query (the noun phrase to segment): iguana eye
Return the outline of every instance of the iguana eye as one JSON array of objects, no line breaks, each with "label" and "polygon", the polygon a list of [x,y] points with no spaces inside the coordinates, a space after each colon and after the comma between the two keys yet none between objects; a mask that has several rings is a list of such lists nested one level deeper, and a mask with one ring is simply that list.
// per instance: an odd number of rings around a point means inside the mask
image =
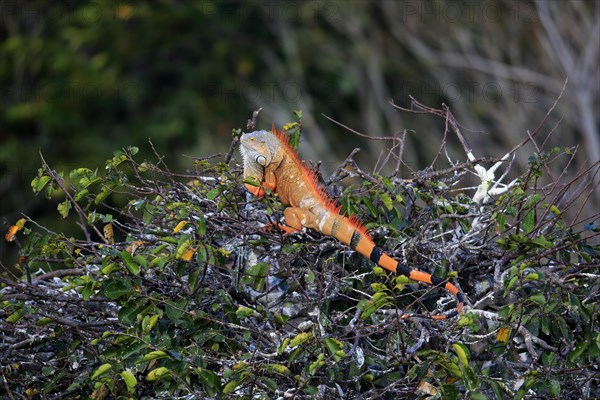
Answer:
[{"label": "iguana eye", "polygon": [[258,164],[262,166],[266,166],[266,159],[265,157],[261,155],[257,155],[255,158],[255,160]]}]

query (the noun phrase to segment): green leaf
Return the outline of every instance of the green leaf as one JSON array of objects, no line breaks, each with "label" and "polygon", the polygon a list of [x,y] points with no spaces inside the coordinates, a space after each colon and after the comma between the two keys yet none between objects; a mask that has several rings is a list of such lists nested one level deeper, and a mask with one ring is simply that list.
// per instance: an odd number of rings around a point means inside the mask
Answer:
[{"label": "green leaf", "polygon": [[142,255],[140,254],[138,254],[133,257],[134,262],[142,268],[147,268],[147,262],[146,258]]},{"label": "green leaf", "polygon": [[241,383],[239,380],[235,380],[235,379],[228,382],[223,389],[223,394],[226,395],[227,395],[235,390]]},{"label": "green leaf", "polygon": [[205,235],[206,233],[207,226],[206,225],[206,219],[203,217],[205,216],[200,215],[196,224],[198,235],[201,237]]},{"label": "green leaf", "polygon": [[445,359],[447,360],[440,360],[440,364],[448,373],[457,378],[462,378],[462,372],[460,367],[454,362],[449,359]]},{"label": "green leaf", "polygon": [[375,292],[389,292],[389,291],[388,287],[384,284],[383,283],[373,282],[375,283],[371,283],[371,289]]},{"label": "green leaf", "polygon": [[531,241],[532,243],[544,248],[551,248],[555,245],[553,243],[549,241],[542,235],[539,236],[535,238]]},{"label": "green leaf", "polygon": [[32,188],[34,193],[38,193],[43,190],[48,183],[51,179],[51,177],[46,175],[42,175],[42,176],[34,178],[31,183]]},{"label": "green leaf", "polygon": [[72,206],[70,200],[66,199],[66,200],[58,204],[57,209],[64,220],[65,219],[66,219]]},{"label": "green leaf", "polygon": [[266,367],[267,370],[281,375],[285,375],[286,376],[290,374],[291,372],[288,367],[285,366],[280,364],[267,364]]},{"label": "green leaf", "polygon": [[275,392],[278,388],[278,385],[276,381],[270,378],[266,377],[261,377],[260,380],[271,392]]},{"label": "green leaf", "polygon": [[163,255],[153,259],[150,263],[150,268],[158,267],[159,270],[162,271],[164,267],[169,260],[169,256],[165,255]]},{"label": "green leaf", "polygon": [[510,291],[517,281],[518,280],[518,276],[515,276],[511,278],[508,283],[505,291],[504,295],[505,297],[509,290]]},{"label": "green leaf", "polygon": [[75,201],[77,202],[81,200],[83,198],[89,194],[89,190],[88,189],[85,189],[78,191],[74,198]]},{"label": "green leaf", "polygon": [[533,229],[535,224],[535,214],[533,211],[529,211],[525,216],[523,219],[522,227],[522,231],[526,234],[530,233]]},{"label": "green leaf", "polygon": [[142,323],[142,328],[145,333],[146,333],[150,332],[157,322],[159,318],[159,314],[155,314],[153,315],[146,315],[143,320]]},{"label": "green leaf", "polygon": [[21,309],[14,312],[7,317],[6,318],[6,322],[10,323],[14,323],[20,320],[26,313],[24,310]]},{"label": "green leaf", "polygon": [[121,376],[127,387],[128,393],[132,395],[135,391],[135,387],[137,384],[137,380],[133,374],[129,370],[125,370],[121,372]]},{"label": "green leaf", "polygon": [[124,263],[129,272],[135,275],[139,275],[140,271],[140,267],[134,260],[131,254],[125,250],[119,252],[118,255]]},{"label": "green leaf", "polygon": [[141,360],[141,362],[144,362],[156,359],[167,357],[167,353],[163,351],[159,350],[157,350],[146,354]]},{"label": "green leaf", "polygon": [[383,193],[380,193],[380,198],[387,210],[390,211],[393,209],[393,202],[389,195],[385,192],[381,192]]},{"label": "green leaf", "polygon": [[362,203],[366,205],[369,210],[371,214],[371,216],[376,218],[379,214],[376,208],[373,204],[370,198],[365,196],[361,199]]},{"label": "green leaf", "polygon": [[154,381],[161,380],[165,377],[169,375],[171,372],[168,368],[164,367],[160,367],[153,370],[148,373],[146,379],[151,382]]},{"label": "green leaf", "polygon": [[96,282],[94,281],[91,281],[87,282],[81,292],[82,297],[85,301],[89,300],[89,299],[93,292]]},{"label": "green leaf", "polygon": [[195,268],[195,270],[189,274],[188,285],[190,293],[191,293],[195,292],[198,287],[199,280],[200,276],[203,272],[204,271],[200,268]]},{"label": "green leaf", "polygon": [[235,313],[237,317],[241,319],[251,316],[255,314],[255,311],[252,309],[245,306],[240,305],[236,311]]},{"label": "green leaf", "polygon": [[[207,199],[209,200],[213,200],[221,193],[221,189],[220,188],[216,188],[211,190],[207,193]],[[255,185],[258,186],[260,185]]]},{"label": "green leaf", "polygon": [[333,338],[325,338],[324,342],[325,342],[327,349],[332,357],[333,357],[334,361],[339,361],[346,356],[345,352],[341,349],[343,349],[343,343],[340,341]]},{"label": "green leaf", "polygon": [[110,275],[113,271],[121,269],[118,263],[114,262],[107,265],[101,269],[101,273],[105,275]]},{"label": "green leaf", "polygon": [[105,363],[96,369],[94,373],[92,374],[91,379],[93,380],[107,372],[111,370],[113,366],[109,363]]},{"label": "green leaf", "polygon": [[538,281],[540,278],[540,274],[536,272],[532,273],[529,273],[525,278],[526,282],[527,280],[531,280]]},{"label": "green leaf", "polygon": [[290,347],[295,347],[300,345],[314,338],[313,334],[308,332],[302,332],[297,335],[293,338],[291,339],[290,343]]},{"label": "green leaf", "polygon": [[495,219],[498,224],[498,230],[501,232],[503,232],[505,228],[506,222],[506,216],[504,213],[500,212],[495,215]]},{"label": "green leaf", "polygon": [[266,286],[266,279],[269,272],[270,264],[263,262],[259,262],[247,269],[242,279],[242,283],[249,285],[251,285],[254,290],[259,291],[263,291]]},{"label": "green leaf", "polygon": [[572,363],[578,360],[584,351],[589,347],[590,343],[589,341],[580,341],[575,347],[569,354],[568,357],[568,361]]},{"label": "green leaf", "polygon": [[326,363],[325,362],[325,355],[322,353],[320,353],[315,361],[309,364],[308,368],[308,372],[311,376],[312,375],[316,374]]},{"label": "green leaf", "polygon": [[471,391],[475,390],[478,386],[478,380],[477,376],[474,371],[471,367],[460,364],[459,367],[461,369],[461,373],[463,378],[463,381],[467,390]]},{"label": "green leaf", "polygon": [[53,322],[54,320],[51,318],[47,317],[43,317],[36,321],[36,325],[40,326],[44,326],[48,324]]},{"label": "green leaf", "polygon": [[140,317],[144,315],[151,310],[154,311],[154,307],[146,298],[135,296],[131,296],[131,300],[127,302],[124,306],[122,306],[118,313],[118,317],[121,322],[128,325],[131,325],[136,323]]},{"label": "green leaf", "polygon": [[551,379],[549,382],[549,386],[548,390],[550,394],[553,398],[560,398],[560,392],[561,390],[560,381],[559,381],[555,379]]},{"label": "green leaf", "polygon": [[456,343],[452,345],[452,346],[454,350],[457,355],[460,362],[464,367],[468,366],[469,352],[467,348],[464,345]]},{"label": "green leaf", "polygon": [[477,392],[473,393],[471,393],[469,399],[472,400],[488,400],[488,397],[481,393]]},{"label": "green leaf", "polygon": [[190,238],[190,235],[183,235],[181,239],[178,242],[178,247],[177,247],[175,255],[177,259],[181,259],[191,247],[192,241]]},{"label": "green leaf", "polygon": [[537,304],[542,305],[546,303],[546,299],[544,295],[540,293],[536,294],[535,294],[529,297],[530,300]]},{"label": "green leaf", "polygon": [[551,205],[550,208],[549,208],[551,212],[555,215],[559,215],[561,212],[559,208],[554,205]]},{"label": "green leaf", "polygon": [[97,194],[94,200],[95,204],[97,204],[101,203],[104,199],[108,197],[112,191],[112,189],[108,186],[102,186],[100,193]]},{"label": "green leaf", "polygon": [[361,317],[362,319],[366,319],[374,312],[378,310],[384,306],[390,304],[392,297],[387,295],[385,292],[376,292],[371,300],[366,302],[362,310]]},{"label": "green leaf", "polygon": [[279,346],[277,351],[278,355],[284,354],[283,353],[289,344],[291,340],[292,339],[288,337],[284,339]]},{"label": "green leaf", "polygon": [[208,395],[212,397],[218,397],[216,396],[223,391],[222,387],[220,377],[214,372],[210,370],[199,367],[197,370],[200,377],[205,390],[206,390]]},{"label": "green leaf", "polygon": [[178,320],[182,315],[189,301],[186,299],[182,299],[176,302],[168,302],[165,306],[165,313],[169,319],[174,320]]},{"label": "green leaf", "polygon": [[119,279],[112,279],[104,288],[104,294],[108,299],[114,300],[120,297],[132,293],[132,288],[129,282]]}]

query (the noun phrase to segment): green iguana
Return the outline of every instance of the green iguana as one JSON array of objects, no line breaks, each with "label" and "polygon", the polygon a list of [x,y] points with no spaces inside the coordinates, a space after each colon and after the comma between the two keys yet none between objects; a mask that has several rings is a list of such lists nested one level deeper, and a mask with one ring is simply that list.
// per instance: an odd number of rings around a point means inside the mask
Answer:
[{"label": "green iguana", "polygon": [[[325,235],[332,236],[383,268],[408,277],[413,280],[443,287],[456,296],[458,302],[456,309],[446,314],[434,315],[430,317],[437,320],[455,317],[461,310],[464,303],[463,293],[453,284],[428,273],[409,268],[386,254],[376,246],[363,225],[353,216],[348,217],[339,214],[339,208],[319,184],[314,172],[305,167],[289,144],[283,131],[277,131],[273,126],[273,133],[264,130],[242,134],[240,149],[243,161],[243,175],[246,188],[259,199],[265,195],[265,189],[274,191],[282,203],[288,206],[284,211],[285,225],[278,226],[287,233],[300,230],[304,227],[316,230]],[[403,314],[403,318],[411,317],[411,314]]]}]

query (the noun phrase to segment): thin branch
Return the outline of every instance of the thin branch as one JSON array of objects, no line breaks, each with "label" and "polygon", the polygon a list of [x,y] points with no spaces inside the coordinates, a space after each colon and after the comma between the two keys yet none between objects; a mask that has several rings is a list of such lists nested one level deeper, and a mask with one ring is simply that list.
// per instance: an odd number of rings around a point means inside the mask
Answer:
[{"label": "thin branch", "polygon": [[324,117],[334,123],[340,126],[358,136],[366,138],[370,140],[380,140],[396,142],[400,140],[396,137],[391,137],[387,136],[383,137],[373,136],[359,132],[345,125],[340,122],[335,120],[324,114],[320,114]]},{"label": "thin branch", "polygon": [[[85,236],[88,243],[92,242],[91,236],[87,228],[87,216],[85,211],[81,207],[74,199],[70,193],[65,186],[63,181],[58,176],[49,166],[45,160],[41,152],[39,154],[41,158],[46,171],[51,177],[58,185],[65,194],[69,200],[75,208],[79,218],[79,224]],[[93,224],[92,227],[98,236],[103,240],[105,244],[108,244],[108,241]]]}]

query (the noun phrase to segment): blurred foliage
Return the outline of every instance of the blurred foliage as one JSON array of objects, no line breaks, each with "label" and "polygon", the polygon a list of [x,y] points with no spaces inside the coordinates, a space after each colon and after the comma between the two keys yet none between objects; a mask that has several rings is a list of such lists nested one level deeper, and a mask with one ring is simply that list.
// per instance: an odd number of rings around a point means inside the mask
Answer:
[{"label": "blurred foliage", "polygon": [[[600,378],[596,362],[600,354],[598,262],[600,249],[589,242],[600,230],[592,223],[582,232],[564,222],[558,194],[564,186],[540,186],[539,181],[550,165],[572,156],[559,148],[531,156],[528,170],[495,199],[479,205],[465,194],[450,189],[472,166],[466,163],[445,171],[423,170],[411,181],[392,176],[368,175],[349,163],[346,172],[363,176],[362,182],[341,192],[341,208],[363,220],[379,244],[397,257],[458,282],[472,304],[456,319],[438,322],[420,318],[399,319],[400,310],[421,313],[454,306],[452,298],[439,296],[444,290],[416,285],[404,277],[387,274],[333,239],[311,231],[286,237],[264,230],[263,224],[281,217],[282,207],[273,195],[258,201],[243,190],[241,171],[213,158],[196,160],[193,173],[174,173],[158,152],[154,161],[141,161],[136,146],[114,152],[103,168],[78,167],[63,173],[44,162],[31,184],[34,192],[51,197],[61,191],[64,199],[54,212],[54,218],[80,225],[78,237],[52,230],[27,217],[16,222],[5,238],[20,248],[20,275],[12,279],[0,278],[0,310],[2,389],[9,396],[85,398],[324,398],[435,398],[454,399],[597,398]],[[577,186],[583,175],[567,184]]]},{"label": "blurred foliage", "polygon": [[32,204],[26,194],[28,177],[35,173],[39,161],[38,150],[42,150],[50,162],[62,169],[82,162],[93,168],[99,166],[115,147],[144,143],[150,139],[175,164],[190,163],[182,154],[208,154],[228,139],[228,132],[247,112],[249,106],[242,97],[234,95],[241,80],[259,79],[253,71],[259,53],[250,40],[245,46],[239,39],[245,37],[259,39],[260,34],[251,18],[223,20],[218,13],[210,12],[216,6],[208,2],[198,2],[191,7],[171,2],[139,2],[134,6],[119,2],[72,2],[34,1],[34,2],[0,2],[2,17],[0,35],[0,87],[2,91],[0,114],[0,167],[3,177],[0,193],[3,197],[0,212],[4,217],[12,217],[21,212],[36,215],[47,213],[41,203]]}]

